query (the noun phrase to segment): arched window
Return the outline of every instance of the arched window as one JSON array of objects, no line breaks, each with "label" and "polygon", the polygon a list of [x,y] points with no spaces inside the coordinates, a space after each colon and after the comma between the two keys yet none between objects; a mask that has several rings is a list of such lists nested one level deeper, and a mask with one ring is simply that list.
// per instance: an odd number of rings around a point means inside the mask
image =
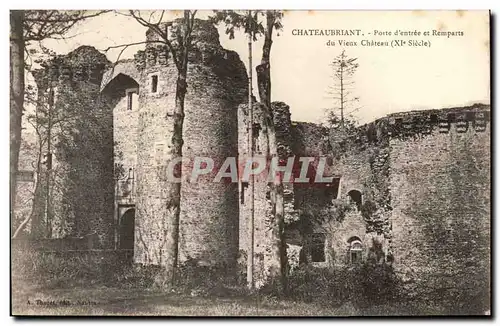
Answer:
[{"label": "arched window", "polygon": [[363,245],[362,244],[361,240],[357,237],[351,237],[348,242],[349,244],[349,260],[351,264],[358,264],[362,262]]},{"label": "arched window", "polygon": [[350,201],[355,203],[358,210],[360,210],[362,205],[362,195],[360,191],[356,190],[350,190],[347,195],[350,197]]}]

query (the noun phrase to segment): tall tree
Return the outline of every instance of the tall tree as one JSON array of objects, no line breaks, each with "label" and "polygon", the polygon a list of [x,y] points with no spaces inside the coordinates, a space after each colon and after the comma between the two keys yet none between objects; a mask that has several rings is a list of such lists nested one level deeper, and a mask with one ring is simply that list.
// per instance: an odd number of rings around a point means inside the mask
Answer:
[{"label": "tall tree", "polygon": [[[268,140],[269,153],[270,157],[278,162],[288,159],[278,154],[278,143],[272,108],[271,93],[271,74],[270,57],[272,44],[273,31],[282,29],[281,19],[283,15],[281,11],[267,10],[264,14],[265,22],[261,64],[256,67],[259,93],[259,96],[265,108],[265,117]],[[270,281],[280,285],[280,291],[286,290],[286,267],[287,263],[286,246],[284,239],[284,220],[285,214],[284,191],[283,183],[281,177],[275,177],[271,186],[271,194],[272,214],[274,219],[271,223],[272,232],[271,251]]]},{"label": "tall tree", "polygon": [[353,95],[353,93],[355,83],[353,78],[359,66],[357,62],[357,58],[352,58],[346,55],[345,50],[343,50],[330,64],[333,73],[331,77],[334,83],[329,88],[328,92],[335,105],[327,111],[327,119],[330,126],[333,129],[339,130],[342,134],[349,134],[352,129],[356,126],[356,119],[353,114],[359,110],[357,103],[360,98]]},{"label": "tall tree", "polygon": [[[162,19],[164,15],[165,11],[160,12],[159,19],[153,22],[151,19],[144,19],[139,11],[130,10],[129,15],[142,25],[155,32],[167,47],[172,56],[173,61],[177,70],[175,105],[173,116],[173,134],[170,140],[172,145],[170,149],[171,160],[176,160],[182,157],[184,112],[185,95],[187,91],[188,57],[192,44],[192,32],[195,25],[195,16],[197,11],[185,10],[176,39],[179,42],[174,46],[171,39],[168,36],[167,31],[161,28]],[[168,190],[168,197],[165,204],[167,209],[167,219],[166,223],[174,227],[167,232],[165,251],[165,261],[164,272],[165,276],[162,281],[162,286],[172,286],[175,278],[175,270],[177,266],[178,254],[179,226],[181,190],[181,183],[177,182],[169,183]],[[177,174],[180,178],[181,169],[178,164]]]},{"label": "tall tree", "polygon": [[24,59],[25,45],[23,29],[24,17],[24,11],[15,10],[10,12],[10,104],[10,210],[12,221],[14,218],[14,208],[16,200],[17,178],[19,155],[21,140],[21,128],[24,100]]},{"label": "tall tree", "polygon": [[[278,145],[272,111],[271,100],[270,56],[271,52],[273,34],[274,30],[278,30],[282,29],[282,12],[273,10],[263,11],[255,11],[239,12],[231,10],[225,10],[221,11],[216,11],[213,20],[216,23],[225,23],[226,27],[226,32],[232,40],[236,29],[243,29],[245,34],[249,36],[250,40],[256,41],[259,36],[264,36],[264,41],[262,52],[261,64],[256,67],[259,97],[263,110],[263,131],[267,136],[267,152],[270,159],[279,159],[278,152]],[[272,233],[271,246],[271,254],[269,270],[269,282],[276,284],[280,284],[282,291],[286,286],[286,249],[283,237],[284,213],[283,186],[281,178],[277,177],[270,185],[272,218],[271,225]]]}]

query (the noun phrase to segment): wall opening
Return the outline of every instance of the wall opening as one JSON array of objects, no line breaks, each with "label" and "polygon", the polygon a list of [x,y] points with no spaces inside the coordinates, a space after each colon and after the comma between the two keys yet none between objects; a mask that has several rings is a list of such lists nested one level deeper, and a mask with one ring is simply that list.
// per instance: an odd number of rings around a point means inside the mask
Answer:
[{"label": "wall opening", "polygon": [[253,148],[254,153],[258,153],[260,152],[259,139],[259,135],[262,128],[260,124],[258,123],[253,123],[252,127],[253,131]]},{"label": "wall opening", "polygon": [[325,262],[325,234],[323,233],[313,233],[311,236],[310,245],[310,249],[311,261],[314,262]]},{"label": "wall opening", "polygon": [[138,101],[139,85],[136,80],[125,74],[120,73],[107,83],[102,92],[114,100],[114,104],[112,104],[114,110],[117,103],[124,97],[126,97],[126,108],[120,106],[120,110],[134,110],[138,107],[139,103]]},{"label": "wall opening", "polygon": [[349,196],[351,202],[355,203],[358,210],[360,210],[362,205],[362,194],[360,191],[356,190],[352,190],[348,192],[348,196]]},{"label": "wall opening", "polygon": [[158,84],[158,77],[157,75],[153,75],[151,81],[151,89],[152,93],[156,93],[157,92]]},{"label": "wall opening", "polygon": [[336,199],[338,198],[340,183],[340,178],[333,178],[332,182],[327,184],[326,183],[325,195],[332,200]]},{"label": "wall opening", "polygon": [[127,95],[127,110],[132,110],[133,102],[133,95],[132,97],[133,93],[132,92],[128,92]]},{"label": "wall opening", "polygon": [[127,90],[127,110],[130,111],[137,109],[138,99],[137,90]]},{"label": "wall opening", "polygon": [[128,90],[127,91],[127,110],[131,111],[137,109],[138,99],[137,89],[130,89]]},{"label": "wall opening", "polygon": [[245,190],[248,188],[249,184],[248,182],[242,182],[241,185],[240,199],[240,203],[243,204],[245,203]]},{"label": "wall opening", "polygon": [[134,250],[134,241],[135,236],[134,232],[135,228],[135,209],[128,209],[123,215],[120,220],[119,244],[119,249]]},{"label": "wall opening", "polygon": [[362,263],[363,257],[363,246],[361,240],[357,237],[352,237],[348,240],[349,246],[349,260],[350,264],[354,264],[353,265]]},{"label": "wall opening", "polygon": [[157,166],[162,166],[163,163],[164,165],[164,147],[165,147],[163,143],[155,143],[154,154],[154,165]]}]

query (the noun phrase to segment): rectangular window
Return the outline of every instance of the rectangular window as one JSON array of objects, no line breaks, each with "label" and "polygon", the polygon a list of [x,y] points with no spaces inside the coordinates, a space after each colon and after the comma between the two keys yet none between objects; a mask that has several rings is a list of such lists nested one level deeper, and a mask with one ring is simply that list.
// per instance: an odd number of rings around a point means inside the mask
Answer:
[{"label": "rectangular window", "polygon": [[362,252],[360,251],[352,250],[351,253],[351,263],[354,264],[358,264],[362,262]]},{"label": "rectangular window", "polygon": [[340,179],[341,178],[333,178],[332,182],[328,184],[326,184],[325,195],[327,198],[332,199],[337,199],[339,195]]},{"label": "rectangular window", "polygon": [[128,92],[127,95],[127,110],[132,110],[133,104],[133,92]]},{"label": "rectangular window", "polygon": [[241,184],[240,201],[241,204],[244,204],[245,202],[244,197],[245,199],[245,189],[248,188],[249,184],[248,182],[242,182]]},{"label": "rectangular window", "polygon": [[158,77],[159,76],[156,75],[152,76],[152,80],[151,89],[152,93],[156,93],[157,92],[158,84]]},{"label": "rectangular window", "polygon": [[311,235],[311,245],[310,249],[311,259],[312,262],[325,262],[325,234],[321,233],[315,233]]},{"label": "rectangular window", "polygon": [[139,89],[137,88],[127,88],[125,91],[126,98],[127,102],[127,110],[129,111],[133,111],[137,109],[138,107],[138,93]]},{"label": "rectangular window", "polygon": [[156,166],[161,166],[164,162],[164,144],[162,143],[156,143],[155,146],[155,151],[154,155],[155,161]]},{"label": "rectangular window", "polygon": [[254,123],[252,127],[253,127],[253,148],[252,148],[254,153],[258,153],[260,152],[259,139],[259,135],[261,128],[262,130],[260,123]]}]

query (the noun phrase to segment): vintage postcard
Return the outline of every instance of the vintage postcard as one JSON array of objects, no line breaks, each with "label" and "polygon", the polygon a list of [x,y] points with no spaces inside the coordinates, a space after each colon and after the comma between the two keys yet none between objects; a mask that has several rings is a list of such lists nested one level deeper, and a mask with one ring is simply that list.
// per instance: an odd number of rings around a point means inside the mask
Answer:
[{"label": "vintage postcard", "polygon": [[405,316],[459,315],[491,316],[491,218],[490,11],[429,11],[141,10],[11,10],[10,15],[10,71],[11,315],[16,316]]}]

